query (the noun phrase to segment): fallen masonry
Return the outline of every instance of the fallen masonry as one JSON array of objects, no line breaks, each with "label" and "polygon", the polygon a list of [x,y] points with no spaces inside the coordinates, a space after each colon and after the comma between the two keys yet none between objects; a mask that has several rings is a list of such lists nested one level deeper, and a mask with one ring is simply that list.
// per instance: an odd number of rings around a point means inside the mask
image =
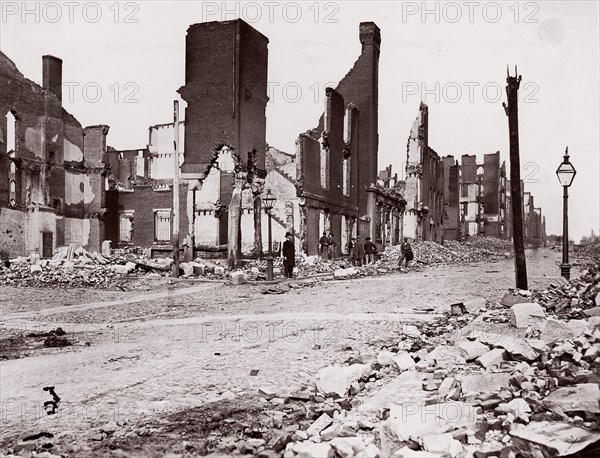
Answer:
[{"label": "fallen masonry", "polygon": [[[522,312],[521,301],[506,305],[493,301],[480,302],[463,316],[452,316],[449,308],[442,318],[409,326],[396,340],[385,344],[378,343],[370,356],[366,355],[320,369],[311,384],[302,387],[260,386],[254,394],[261,398],[257,405],[261,412],[237,434],[220,437],[202,455],[213,451],[215,456],[242,454],[264,457],[420,457],[519,457],[528,458],[568,456],[577,453],[581,456],[596,456],[600,442],[600,353],[600,325],[594,321],[595,315],[582,313],[595,307],[595,297],[583,294],[597,287],[599,264],[584,273],[584,278],[597,278],[591,286],[577,278],[563,286],[581,300],[559,314],[548,308],[539,292],[510,292],[509,296],[526,298],[526,302],[541,307],[528,307],[535,312],[535,326],[516,327],[510,318]],[[234,394],[226,391],[222,396],[223,402],[243,402]],[[106,432],[93,431],[99,442],[106,440]],[[139,431],[139,437],[152,438],[148,428]],[[28,446],[27,452],[42,451],[36,444]],[[24,451],[24,441],[14,445]],[[218,421],[227,424],[223,416]]]},{"label": "fallen masonry", "polygon": [[[79,287],[93,287],[104,288],[125,276],[171,276],[172,258],[150,259],[150,250],[139,247],[104,251],[103,253],[91,252],[72,244],[67,246],[58,247],[52,259],[42,259],[36,254],[9,260],[0,264],[0,284],[20,286]],[[510,243],[491,237],[479,237],[463,244],[449,240],[443,245],[432,242],[422,242],[413,244],[415,255],[415,265],[439,265],[467,263],[477,261],[491,261],[510,257]],[[340,280],[385,274],[400,270],[398,263],[400,255],[399,246],[386,248],[379,260],[364,266],[353,266],[349,259],[325,260],[317,256],[303,256],[298,258],[295,275],[301,278],[324,274]],[[180,262],[180,276],[184,278],[203,278],[229,281],[234,285],[240,285],[250,281],[266,280],[266,261],[248,260],[238,270],[230,271],[226,259],[197,259],[191,262]],[[278,257],[275,261],[275,274],[281,275],[282,260]],[[468,306],[477,308],[481,304],[477,302]]]}]

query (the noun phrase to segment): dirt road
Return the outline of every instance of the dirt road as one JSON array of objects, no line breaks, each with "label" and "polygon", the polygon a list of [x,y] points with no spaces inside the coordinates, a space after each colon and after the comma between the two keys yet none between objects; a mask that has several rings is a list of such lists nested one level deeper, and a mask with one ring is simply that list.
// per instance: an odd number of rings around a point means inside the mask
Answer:
[{"label": "dirt road", "polygon": [[[2,318],[4,330],[31,330],[63,328],[75,346],[32,351],[31,356],[1,362],[2,441],[0,449],[7,450],[25,436],[46,430],[87,450],[104,425],[140,425],[141,421],[218,400],[242,399],[256,393],[261,386],[285,387],[291,391],[311,382],[319,368],[359,357],[367,359],[375,357],[384,342],[397,341],[409,325],[431,320],[447,309],[449,303],[481,297],[495,302],[514,284],[513,260],[466,266],[448,266],[355,280],[319,282],[278,295],[262,295],[259,287],[204,284],[162,293],[134,293],[112,300],[66,306],[54,303],[21,312],[9,303]],[[560,252],[541,249],[527,254],[530,289],[546,287],[557,275]],[[42,404],[52,398],[42,389],[53,385],[61,399],[58,415],[47,415]],[[433,308],[429,313],[418,313],[423,306]]]}]

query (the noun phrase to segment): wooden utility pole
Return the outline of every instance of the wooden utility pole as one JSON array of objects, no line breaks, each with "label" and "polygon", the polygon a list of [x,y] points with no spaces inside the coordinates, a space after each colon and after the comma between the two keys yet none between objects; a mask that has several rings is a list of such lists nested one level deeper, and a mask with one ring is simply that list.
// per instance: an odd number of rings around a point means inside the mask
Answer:
[{"label": "wooden utility pole", "polygon": [[179,205],[179,110],[178,101],[174,100],[174,159],[173,190],[173,202],[172,219],[173,229],[172,233],[173,259],[172,277],[177,278],[179,277],[180,260],[179,257],[179,220],[180,216]]},{"label": "wooden utility pole", "polygon": [[507,67],[507,84],[506,89],[508,102],[508,106],[503,102],[503,106],[508,117],[510,149],[511,204],[513,216],[512,220],[513,224],[513,238],[515,257],[516,288],[526,290],[528,289],[525,251],[524,247],[523,220],[523,214],[520,171],[519,142],[518,119],[518,91],[522,77],[517,74],[517,70],[515,65],[515,77],[510,77]]}]

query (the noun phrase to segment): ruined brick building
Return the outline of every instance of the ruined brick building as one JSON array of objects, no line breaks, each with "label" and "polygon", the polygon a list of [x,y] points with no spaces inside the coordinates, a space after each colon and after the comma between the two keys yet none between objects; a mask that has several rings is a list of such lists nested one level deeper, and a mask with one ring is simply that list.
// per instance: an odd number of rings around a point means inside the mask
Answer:
[{"label": "ruined brick building", "polygon": [[[512,239],[512,220],[510,196],[510,182],[507,178],[506,164],[500,161],[500,152],[483,155],[483,163],[478,163],[475,155],[462,155],[460,164],[451,154],[441,158],[428,144],[428,107],[421,102],[418,116],[413,125],[407,145],[406,177],[404,182],[398,184],[407,202],[404,218],[404,235],[415,240],[428,240],[442,243],[443,239],[464,241],[469,237],[481,235]],[[544,219],[539,208],[534,208],[533,197],[528,193],[524,193],[523,211],[524,217],[524,230],[526,243],[539,244],[545,240]]]},{"label": "ruined brick building", "polygon": [[448,216],[445,229],[446,238],[454,240],[465,240],[468,236],[485,235],[505,238],[507,234],[506,189],[506,170],[505,163],[500,164],[500,152],[485,154],[483,164],[478,164],[475,155],[462,155],[460,166],[452,155],[444,156],[443,161],[446,169],[445,194],[446,212]]},{"label": "ruined brick building", "polygon": [[[267,38],[240,19],[231,21],[194,24],[187,29],[185,85],[178,90],[186,104],[185,121],[180,123],[180,190],[180,244],[188,248],[185,255],[191,255],[191,246],[227,252],[231,258],[240,259],[243,246],[250,246],[253,251],[262,250],[261,211],[261,195],[264,188],[265,171],[267,80]],[[132,243],[168,251],[171,242],[172,226],[171,216],[173,173],[173,139],[174,123],[151,126],[147,158],[143,154],[137,159],[145,163],[143,184],[137,183],[129,190],[123,189],[112,191],[113,208],[109,220],[111,240],[118,245]],[[243,203],[249,192],[252,212],[243,212]],[[248,219],[252,219],[250,232],[241,228],[247,228]],[[131,170],[140,168],[130,164]]]},{"label": "ruined brick building", "polygon": [[62,107],[62,60],[52,56],[42,56],[42,87],[23,76],[7,56],[0,52],[0,255],[15,256],[36,253],[43,257],[51,257],[56,246],[73,243],[91,250],[98,250],[104,237],[104,156],[106,149],[107,126],[94,126],[83,128],[77,120]]},{"label": "ruined brick building", "polygon": [[431,241],[442,243],[444,239],[444,223],[445,219],[444,206],[444,164],[438,154],[429,146],[428,137],[429,118],[427,105],[421,102],[418,115],[413,125],[408,139],[405,169],[405,179],[400,188],[407,202],[404,214],[404,236],[417,241]]},{"label": "ruined brick building", "polygon": [[[380,31],[374,23],[360,23],[359,34],[362,51],[354,66],[336,87],[327,89],[325,109],[317,127],[299,136],[295,156],[267,146],[265,140],[265,117],[267,57],[267,39],[241,20],[191,25],[188,31],[186,45],[186,85],[179,90],[186,103],[184,130],[180,133],[185,148],[180,152],[181,174],[184,183],[180,201],[183,209],[181,227],[187,229],[191,237],[182,236],[181,242],[201,250],[220,251],[235,249],[240,254],[257,254],[266,250],[267,219],[261,216],[261,196],[268,187],[278,200],[273,211],[273,240],[282,241],[286,232],[293,232],[298,248],[310,255],[318,251],[318,239],[323,231],[332,232],[338,243],[338,255],[347,253],[347,240],[353,235],[370,236],[384,244],[397,243],[401,237],[404,201],[397,189],[391,190],[377,183],[378,126],[377,120]],[[109,152],[109,157],[117,153],[121,159],[112,158],[110,169],[120,168],[109,177],[128,177],[134,184],[113,186],[110,195],[111,209],[108,216],[110,237],[117,246],[133,244],[169,249],[168,235],[170,228],[168,209],[172,198],[173,155],[172,144],[174,123],[151,126],[148,148],[134,151]],[[232,239],[239,241],[234,249]]]},{"label": "ruined brick building", "polygon": [[346,253],[348,239],[353,236],[365,237],[370,236],[383,244],[400,238],[404,201],[400,195],[389,193],[377,186],[378,126],[378,78],[381,38],[380,29],[373,22],[362,22],[359,27],[359,39],[362,46],[361,54],[352,68],[335,88],[327,88],[325,109],[317,127],[300,135],[296,143],[297,189],[300,218],[299,227],[302,250],[309,255],[318,253],[318,240],[323,232],[332,233],[337,243],[338,255]]},{"label": "ruined brick building", "polygon": [[[483,163],[478,163],[475,155],[462,155],[460,165],[451,154],[443,158],[445,170],[444,201],[447,218],[445,226],[445,238],[452,240],[465,240],[469,237],[481,235],[512,239],[512,218],[510,192],[510,182],[507,178],[506,162],[500,162],[500,152],[483,155]],[[525,192],[523,181],[522,184],[525,243],[541,244],[546,237],[540,208],[534,208],[533,197],[530,192]]]}]

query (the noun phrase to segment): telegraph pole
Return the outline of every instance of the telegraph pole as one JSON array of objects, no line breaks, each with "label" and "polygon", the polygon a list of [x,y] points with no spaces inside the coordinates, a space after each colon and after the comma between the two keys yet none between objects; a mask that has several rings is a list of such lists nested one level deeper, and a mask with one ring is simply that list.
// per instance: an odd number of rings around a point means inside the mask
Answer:
[{"label": "telegraph pole", "polygon": [[173,202],[172,219],[173,229],[172,233],[173,259],[172,278],[179,278],[180,259],[179,261],[179,195],[179,109],[178,102],[176,99],[174,102],[174,164],[173,187]]},{"label": "telegraph pole", "polygon": [[503,102],[503,106],[508,117],[510,149],[511,202],[513,217],[513,238],[515,257],[516,288],[526,290],[528,289],[525,252],[524,245],[522,203],[520,169],[519,144],[518,117],[518,91],[522,77],[517,74],[517,70],[515,65],[515,77],[510,77],[507,67],[507,83],[506,90],[507,94],[508,106]]}]

